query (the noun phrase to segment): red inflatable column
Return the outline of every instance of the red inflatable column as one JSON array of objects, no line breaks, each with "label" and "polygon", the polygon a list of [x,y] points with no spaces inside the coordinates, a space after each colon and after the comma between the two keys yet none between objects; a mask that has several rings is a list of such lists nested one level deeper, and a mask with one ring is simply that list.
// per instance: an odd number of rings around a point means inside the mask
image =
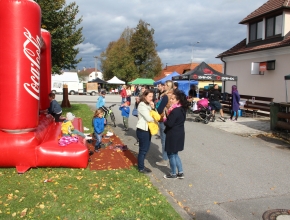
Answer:
[{"label": "red inflatable column", "polygon": [[38,124],[39,102],[40,65],[40,56],[41,40],[40,36],[41,16],[41,11],[39,5],[30,0],[0,0],[0,19],[1,23],[0,28],[0,46],[1,50],[0,69],[1,78],[0,85],[0,129],[7,132],[18,133],[26,132],[34,130]]},{"label": "red inflatable column", "polygon": [[44,110],[49,108],[50,103],[48,97],[48,95],[51,91],[51,37],[50,33],[46,30],[45,29],[41,29],[41,35],[44,43],[41,49],[41,53],[40,82],[40,107],[39,105],[40,110]]}]

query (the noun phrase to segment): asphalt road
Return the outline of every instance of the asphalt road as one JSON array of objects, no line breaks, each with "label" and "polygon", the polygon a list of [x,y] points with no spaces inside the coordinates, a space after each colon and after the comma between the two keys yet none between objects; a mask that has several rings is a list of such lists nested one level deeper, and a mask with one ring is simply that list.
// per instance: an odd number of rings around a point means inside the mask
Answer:
[{"label": "asphalt road", "polygon": [[[171,204],[181,215],[184,219],[211,220],[253,220],[262,219],[262,214],[266,211],[272,209],[290,209],[290,179],[289,175],[290,159],[290,146],[282,141],[270,139],[265,139],[254,137],[245,137],[220,129],[218,125],[212,126],[194,122],[189,118],[185,124],[186,131],[185,150],[179,153],[181,158],[185,175],[185,179],[168,180],[163,178],[164,174],[170,171],[169,167],[159,167],[154,163],[161,159],[161,147],[160,140],[153,136],[152,143],[146,162],[147,166],[154,171],[149,176],[154,185],[166,196]],[[135,116],[130,116],[129,121],[129,132],[122,131],[122,119],[117,105],[113,108],[117,122],[117,126],[115,132],[131,150],[138,152],[138,146],[134,146],[135,140],[135,127],[137,120]],[[69,96],[70,102],[80,102],[85,103],[94,108],[98,96],[84,96]],[[120,103],[121,99],[119,95],[106,95],[106,101],[108,104],[113,103]],[[57,100],[62,100],[62,96],[57,96]]]}]

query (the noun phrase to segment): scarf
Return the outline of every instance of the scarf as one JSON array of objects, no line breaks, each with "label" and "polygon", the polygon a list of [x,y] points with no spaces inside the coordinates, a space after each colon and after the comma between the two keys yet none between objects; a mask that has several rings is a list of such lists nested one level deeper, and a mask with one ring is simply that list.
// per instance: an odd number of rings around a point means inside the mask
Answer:
[{"label": "scarf", "polygon": [[[178,102],[177,104],[175,104],[171,105],[167,112],[167,117],[171,112],[172,110],[181,106]],[[167,119],[168,118],[164,115],[163,121],[166,121]]]}]

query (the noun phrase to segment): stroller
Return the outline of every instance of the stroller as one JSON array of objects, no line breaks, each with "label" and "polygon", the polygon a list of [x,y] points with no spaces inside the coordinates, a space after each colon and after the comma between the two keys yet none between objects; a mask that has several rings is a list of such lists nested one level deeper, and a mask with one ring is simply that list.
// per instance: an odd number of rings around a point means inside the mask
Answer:
[{"label": "stroller", "polygon": [[[198,116],[193,120],[196,122],[201,122],[201,120],[204,124],[208,124],[210,120],[211,121],[214,122],[215,120],[215,116],[211,114],[211,109],[209,105],[208,99],[202,99],[196,102],[198,103],[192,103],[193,112],[194,114],[198,114]],[[195,108],[194,106],[195,104]]]}]

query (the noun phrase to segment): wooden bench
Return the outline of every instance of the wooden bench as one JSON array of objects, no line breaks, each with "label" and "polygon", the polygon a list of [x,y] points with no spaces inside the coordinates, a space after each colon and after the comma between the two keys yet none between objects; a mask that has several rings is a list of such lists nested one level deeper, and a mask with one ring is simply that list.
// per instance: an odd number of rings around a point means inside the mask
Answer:
[{"label": "wooden bench", "polygon": [[[253,117],[257,117],[258,115],[262,116],[266,116],[269,117],[270,115],[270,103],[273,102],[273,98],[268,97],[264,97],[248,95],[241,95],[240,93],[240,101],[245,101],[245,105],[240,107],[242,111],[242,116],[247,116],[251,115]],[[231,101],[232,95],[228,93],[225,100],[221,101],[222,107],[223,105],[224,112],[229,113],[231,112]]]},{"label": "wooden bench", "polygon": [[246,101],[246,104],[244,106],[240,106],[240,108],[242,111],[242,116],[247,116],[248,113],[246,112],[250,112],[250,115],[251,113],[253,118],[258,116],[257,115],[257,114],[260,109],[258,108],[251,107],[251,105],[249,105],[249,101]]}]

